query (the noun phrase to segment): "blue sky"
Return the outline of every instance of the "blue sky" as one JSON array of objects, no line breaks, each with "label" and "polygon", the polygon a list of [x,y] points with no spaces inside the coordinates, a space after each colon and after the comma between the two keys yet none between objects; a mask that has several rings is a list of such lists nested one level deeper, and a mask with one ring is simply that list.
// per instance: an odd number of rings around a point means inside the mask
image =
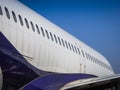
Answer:
[{"label": "blue sky", "polygon": [[116,73],[120,73],[120,30],[120,0],[19,0],[46,18],[65,30],[73,35],[90,46],[95,49],[106,57],[113,67],[113,68]]}]

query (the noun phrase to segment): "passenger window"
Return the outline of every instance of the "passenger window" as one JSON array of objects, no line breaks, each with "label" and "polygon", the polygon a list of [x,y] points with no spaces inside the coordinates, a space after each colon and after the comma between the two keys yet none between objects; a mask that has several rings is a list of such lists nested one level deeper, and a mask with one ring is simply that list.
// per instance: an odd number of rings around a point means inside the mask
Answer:
[{"label": "passenger window", "polygon": [[96,63],[97,63],[95,57],[93,57],[95,62]]},{"label": "passenger window", "polygon": [[5,6],[5,10],[7,18],[10,19],[10,15],[8,10]]},{"label": "passenger window", "polygon": [[38,25],[36,23],[36,28],[39,35],[40,33],[40,31]]},{"label": "passenger window", "polygon": [[58,43],[57,40],[55,33],[54,36],[56,43]]},{"label": "passenger window", "polygon": [[0,15],[3,15],[2,9],[0,5]]},{"label": "passenger window", "polygon": [[81,54],[79,48],[77,48],[78,50],[79,56]]},{"label": "passenger window", "polygon": [[59,43],[61,46],[61,42],[59,36],[58,39]]},{"label": "passenger window", "polygon": [[65,42],[67,50],[68,49],[68,45],[66,40]]},{"label": "passenger window", "polygon": [[71,43],[71,45],[73,52],[75,51],[73,45]]},{"label": "passenger window", "polygon": [[83,57],[85,57],[84,54],[83,50],[81,50]]},{"label": "passenger window", "polygon": [[45,36],[45,34],[43,28],[41,26],[41,31],[44,38]]},{"label": "passenger window", "polygon": [[71,47],[69,42],[68,41],[68,45],[71,51]]},{"label": "passenger window", "polygon": [[49,35],[47,30],[45,30],[48,40],[49,39]]},{"label": "passenger window", "polygon": [[18,18],[19,16],[20,23],[23,27],[23,21],[21,16],[19,14]]},{"label": "passenger window", "polygon": [[88,60],[87,54],[85,51],[85,55]]},{"label": "passenger window", "polygon": [[95,58],[96,60],[97,65],[98,63],[97,58]]},{"label": "passenger window", "polygon": [[35,33],[35,29],[32,21],[30,22],[31,24],[32,29]]},{"label": "passenger window", "polygon": [[12,10],[12,15],[15,22],[17,22],[17,19],[15,14]]},{"label": "passenger window", "polygon": [[65,46],[63,39],[61,39],[63,46],[64,48]]},{"label": "passenger window", "polygon": [[76,46],[74,46],[76,52],[77,54],[77,51]]},{"label": "passenger window", "polygon": [[92,60],[91,57],[90,53],[89,56],[89,60]]},{"label": "passenger window", "polygon": [[25,18],[26,27],[29,29],[29,27],[28,20]]},{"label": "passenger window", "polygon": [[90,54],[89,57],[92,62],[92,58]]},{"label": "passenger window", "polygon": [[94,63],[93,57],[92,55],[91,58]]},{"label": "passenger window", "polygon": [[50,31],[51,40],[54,41],[53,37],[51,32]]}]

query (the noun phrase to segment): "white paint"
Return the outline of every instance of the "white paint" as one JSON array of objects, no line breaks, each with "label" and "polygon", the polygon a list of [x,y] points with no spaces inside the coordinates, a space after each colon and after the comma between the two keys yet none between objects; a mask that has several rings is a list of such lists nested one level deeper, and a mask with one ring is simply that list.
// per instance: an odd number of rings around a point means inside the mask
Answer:
[{"label": "white paint", "polygon": [[[90,74],[98,76],[103,76],[111,74],[113,74],[113,72],[112,70],[110,71],[107,69],[89,60],[85,57],[82,56],[82,52],[81,51],[81,55],[74,53],[76,52],[71,51],[60,45],[55,43],[55,40],[54,42],[46,37],[43,37],[42,34],[41,30],[40,32],[40,36],[37,32],[36,27],[35,27],[35,31],[34,33],[32,29],[30,24],[29,22],[30,29],[27,29],[26,25],[25,24],[24,18],[27,18],[28,22],[32,21],[34,25],[34,27],[36,23],[40,27],[38,28],[43,27],[44,31],[45,29],[49,32],[53,32],[51,33],[54,34],[76,46],[79,47],[80,51],[83,50],[83,51],[88,53],[97,58],[107,65],[111,67],[109,63],[101,54],[94,50],[90,47],[74,37],[62,29],[52,23],[41,16],[18,1],[16,0],[0,0],[0,4],[4,13],[2,16],[0,14],[0,32],[2,32],[6,37],[19,52],[25,57],[27,61],[37,68],[41,70],[49,71],[49,72],[68,73],[83,73]],[[7,19],[4,9],[4,7],[7,7],[10,13],[11,20]],[[17,23],[16,23],[11,19],[13,19],[12,14],[12,10],[14,11],[17,17]],[[22,25],[21,27],[18,17],[19,13],[21,15],[24,23],[23,27]],[[24,56],[30,57],[33,59],[29,59]],[[2,31],[1,29],[2,27]]]}]

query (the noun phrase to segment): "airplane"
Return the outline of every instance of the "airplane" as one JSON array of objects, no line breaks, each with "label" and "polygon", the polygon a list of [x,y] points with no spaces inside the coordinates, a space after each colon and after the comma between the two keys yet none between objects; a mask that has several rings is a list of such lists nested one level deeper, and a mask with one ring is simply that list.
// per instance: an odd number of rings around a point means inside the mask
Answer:
[{"label": "airplane", "polygon": [[[3,90],[59,90],[76,90],[80,89],[81,90],[86,88],[86,90],[92,88],[96,90],[99,90],[94,88],[98,87],[101,90],[104,88],[100,86],[103,85],[104,87],[105,85],[104,90],[107,88],[110,90],[120,90],[120,86],[119,81],[120,83],[120,76],[119,74],[115,74],[112,68],[112,67],[106,58],[98,52],[84,43],[65,31],[45,18],[28,7],[24,5],[24,4],[17,0],[0,0],[0,89]],[[109,88],[108,86],[109,83]]]}]

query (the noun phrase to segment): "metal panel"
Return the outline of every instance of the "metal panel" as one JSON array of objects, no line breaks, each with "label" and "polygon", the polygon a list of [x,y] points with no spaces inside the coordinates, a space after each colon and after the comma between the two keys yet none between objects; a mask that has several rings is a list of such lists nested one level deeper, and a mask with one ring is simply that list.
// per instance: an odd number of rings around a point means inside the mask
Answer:
[{"label": "metal panel", "polygon": [[22,52],[22,31],[18,29],[17,30],[17,49],[21,54]]},{"label": "metal panel", "polygon": [[29,56],[34,57],[34,46],[35,48],[34,43],[35,45],[34,40],[34,36],[31,34],[29,37]]},{"label": "metal panel", "polygon": [[[28,52],[29,48],[28,49],[28,44],[29,40],[28,42],[29,39],[28,32],[24,31],[27,29],[24,29],[23,34],[23,44],[22,42],[23,46],[23,55],[24,55],[28,56]],[[33,48],[34,48],[34,47],[33,46]]]}]

